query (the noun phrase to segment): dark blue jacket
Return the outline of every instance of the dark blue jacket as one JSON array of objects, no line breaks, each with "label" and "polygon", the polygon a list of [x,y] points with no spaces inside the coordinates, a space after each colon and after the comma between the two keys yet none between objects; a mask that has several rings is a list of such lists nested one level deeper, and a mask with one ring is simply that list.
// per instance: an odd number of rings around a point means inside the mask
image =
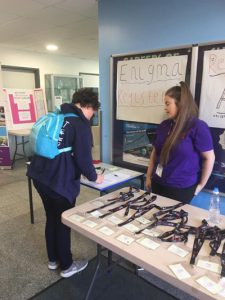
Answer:
[{"label": "dark blue jacket", "polygon": [[91,181],[94,181],[98,178],[92,162],[92,156],[91,152],[92,148],[92,136],[90,124],[90,120],[86,119],[81,110],[72,104],[64,103],[66,104],[61,105],[61,109],[62,113],[75,113],[80,117],[67,117],[64,119],[63,132],[60,136],[60,144],[57,148],[62,148],[72,146],[72,152],[64,152],[52,159],[50,159],[35,155],[33,158],[28,170],[27,175],[33,179],[47,186],[54,191],[68,199],[72,204],[80,191],[80,178],[81,173]]}]

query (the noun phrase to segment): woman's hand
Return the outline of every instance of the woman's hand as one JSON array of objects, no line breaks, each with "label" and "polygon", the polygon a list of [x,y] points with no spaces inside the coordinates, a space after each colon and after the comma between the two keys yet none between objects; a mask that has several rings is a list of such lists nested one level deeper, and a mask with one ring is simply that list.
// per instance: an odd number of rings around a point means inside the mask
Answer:
[{"label": "woman's hand", "polygon": [[151,189],[151,178],[154,166],[156,159],[156,151],[154,147],[153,147],[151,152],[149,161],[148,168],[146,176],[146,181],[145,186],[146,184],[146,189],[149,193]]},{"label": "woman's hand", "polygon": [[199,184],[198,184],[195,191],[194,195],[198,195],[199,192],[203,189],[203,185]]},{"label": "woman's hand", "polygon": [[146,189],[149,193],[151,189],[151,177],[147,175],[146,177],[146,181],[145,186],[146,184]]},{"label": "woman's hand", "polygon": [[97,178],[95,182],[98,184],[101,184],[104,180],[104,175],[100,174],[99,175],[98,173]]},{"label": "woman's hand", "polygon": [[215,155],[213,150],[209,150],[211,151],[202,152],[201,154],[202,158],[202,164],[201,177],[199,182],[197,186],[195,191],[195,195],[196,195],[203,189],[207,182],[209,178],[212,171],[215,159]]}]

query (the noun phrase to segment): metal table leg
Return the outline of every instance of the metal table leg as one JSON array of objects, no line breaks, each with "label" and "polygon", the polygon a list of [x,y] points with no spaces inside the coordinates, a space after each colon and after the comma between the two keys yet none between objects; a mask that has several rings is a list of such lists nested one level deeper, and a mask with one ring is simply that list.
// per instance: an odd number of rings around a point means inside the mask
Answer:
[{"label": "metal table leg", "polygon": [[34,224],[34,218],[33,203],[32,188],[32,182],[30,177],[28,177],[28,184],[29,200],[30,212],[30,216],[31,224]]},{"label": "metal table leg", "polygon": [[107,257],[108,263],[108,267],[111,266],[112,262],[112,251],[110,250],[108,250],[108,259]]},{"label": "metal table leg", "polygon": [[87,293],[85,299],[86,300],[88,300],[93,287],[95,281],[97,276],[97,274],[99,270],[100,265],[101,249],[102,249],[101,245],[97,244],[97,262],[95,272],[93,276],[92,280]]},{"label": "metal table leg", "polygon": [[[101,246],[102,245],[97,244],[97,260],[96,267],[92,280],[85,298],[85,300],[88,300],[92,290],[94,284],[96,279],[106,274],[112,272],[110,271],[124,259],[121,257],[114,262],[112,264],[112,251]],[[101,261],[101,252],[103,251],[106,250],[109,256],[108,259],[108,265],[106,269],[99,274],[98,275]]]}]

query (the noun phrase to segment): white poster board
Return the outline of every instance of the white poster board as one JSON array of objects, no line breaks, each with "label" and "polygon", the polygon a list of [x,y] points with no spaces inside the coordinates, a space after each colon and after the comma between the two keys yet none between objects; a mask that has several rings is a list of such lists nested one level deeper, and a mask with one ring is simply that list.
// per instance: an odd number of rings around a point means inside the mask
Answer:
[{"label": "white poster board", "polygon": [[6,124],[8,130],[12,130],[31,129],[32,126],[40,116],[47,114],[47,109],[45,97],[43,89],[28,90],[22,89],[3,89],[4,97],[4,102],[6,118]]},{"label": "white poster board", "polygon": [[167,89],[175,85],[179,84],[180,81],[185,81],[187,63],[188,55],[180,55],[178,56],[173,56],[144,59],[139,59],[122,61],[118,61],[117,70],[117,111],[116,116],[118,120],[132,121],[159,124],[166,116],[164,110],[164,96]]},{"label": "white poster board", "polygon": [[45,92],[40,88],[36,88],[38,89],[34,89],[34,96],[35,106],[36,120],[47,113],[47,105],[45,96]]},{"label": "white poster board", "polygon": [[202,82],[199,113],[200,119],[204,120],[210,127],[221,128],[225,128],[225,49],[221,49],[217,50],[204,51],[203,69]]},{"label": "white poster board", "polygon": [[86,73],[80,72],[79,75],[80,76],[83,78],[83,87],[94,87],[99,89],[99,74],[91,73]]}]

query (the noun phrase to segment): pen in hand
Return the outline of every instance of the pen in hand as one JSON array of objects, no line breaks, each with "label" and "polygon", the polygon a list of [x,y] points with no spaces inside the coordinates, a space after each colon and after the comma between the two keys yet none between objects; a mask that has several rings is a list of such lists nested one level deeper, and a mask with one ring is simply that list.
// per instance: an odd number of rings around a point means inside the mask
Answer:
[{"label": "pen in hand", "polygon": [[98,174],[97,176],[97,180],[95,181],[97,184],[101,184],[104,180],[104,176],[103,173],[105,172],[105,168],[103,168],[101,174]]}]

